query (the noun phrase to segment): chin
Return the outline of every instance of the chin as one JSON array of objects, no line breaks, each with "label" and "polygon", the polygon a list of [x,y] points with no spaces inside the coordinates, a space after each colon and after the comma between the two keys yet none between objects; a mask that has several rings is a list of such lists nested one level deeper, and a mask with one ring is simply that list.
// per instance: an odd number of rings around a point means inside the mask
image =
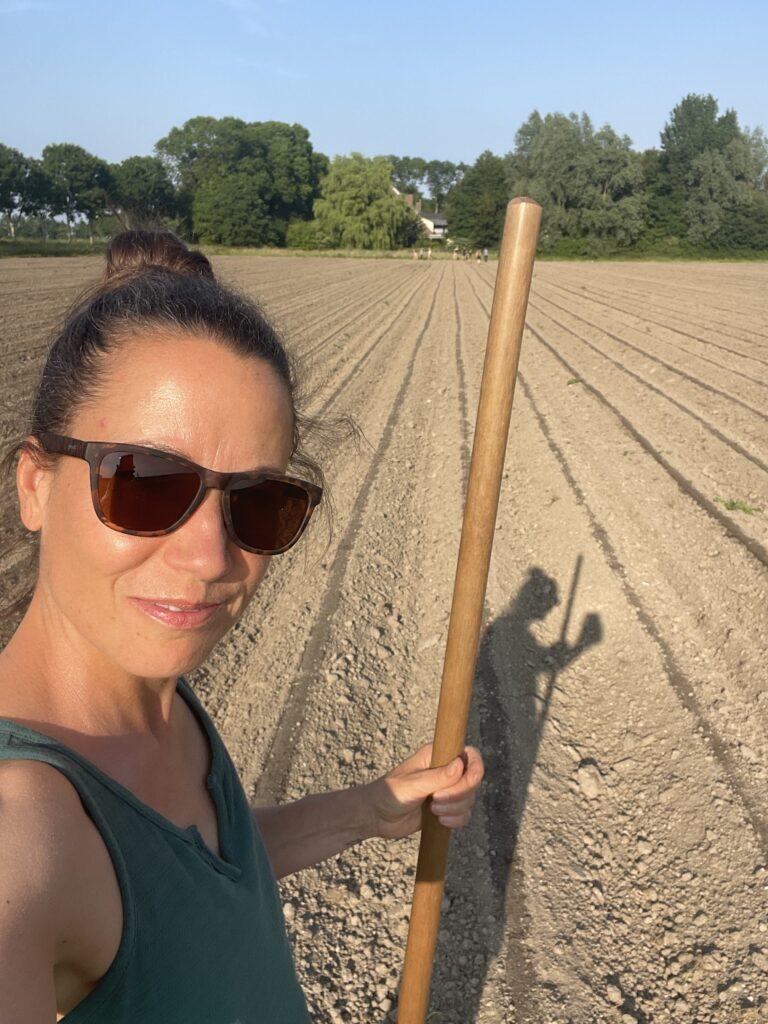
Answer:
[{"label": "chin", "polygon": [[191,649],[180,650],[177,645],[170,645],[168,650],[164,651],[157,645],[143,652],[134,651],[128,656],[119,660],[122,668],[135,677],[156,679],[175,678],[190,673],[200,666],[207,658],[215,645],[215,641],[197,646]]}]

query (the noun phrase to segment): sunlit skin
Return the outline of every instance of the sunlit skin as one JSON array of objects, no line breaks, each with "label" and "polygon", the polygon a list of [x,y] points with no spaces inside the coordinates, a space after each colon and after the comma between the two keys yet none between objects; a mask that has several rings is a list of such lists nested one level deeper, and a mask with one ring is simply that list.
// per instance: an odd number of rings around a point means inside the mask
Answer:
[{"label": "sunlit skin", "polygon": [[[19,463],[18,482],[22,518],[28,529],[41,532],[40,577],[29,612],[2,656],[0,669],[9,675],[16,664],[25,677],[24,709],[45,708],[44,718],[84,734],[145,737],[150,747],[167,739],[177,677],[202,662],[215,644],[242,614],[268,567],[269,557],[242,551],[229,537],[222,521],[220,492],[211,490],[189,521],[172,534],[155,538],[133,537],[109,529],[94,515],[87,462],[64,456],[50,469],[42,469],[26,454]],[[263,361],[238,355],[209,338],[133,338],[109,360],[109,371],[97,399],[77,409],[67,431],[80,439],[138,443],[174,449],[201,465],[224,472],[264,468],[283,473],[290,455],[293,421],[287,390],[273,369]],[[211,605],[198,626],[175,629],[149,614],[152,602]]]}]

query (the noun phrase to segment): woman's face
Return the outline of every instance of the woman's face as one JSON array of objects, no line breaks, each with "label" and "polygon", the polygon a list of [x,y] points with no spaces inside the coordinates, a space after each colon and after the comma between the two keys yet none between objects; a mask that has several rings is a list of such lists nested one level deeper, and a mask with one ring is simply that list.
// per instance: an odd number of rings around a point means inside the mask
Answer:
[{"label": "woman's face", "polygon": [[[53,470],[43,473],[38,490],[41,539],[38,595],[75,648],[137,676],[156,678],[175,677],[198,665],[243,612],[266,571],[270,557],[242,551],[229,537],[222,516],[220,491],[210,490],[191,518],[170,535],[148,538],[129,536],[106,527],[95,515],[90,492],[88,463],[78,458],[60,457]],[[100,395],[76,412],[67,432],[75,438],[172,448],[203,467],[223,472],[263,469],[284,473],[292,447],[293,415],[286,387],[267,362],[238,355],[212,339],[193,336],[165,337],[147,335],[130,340],[111,356]]]}]

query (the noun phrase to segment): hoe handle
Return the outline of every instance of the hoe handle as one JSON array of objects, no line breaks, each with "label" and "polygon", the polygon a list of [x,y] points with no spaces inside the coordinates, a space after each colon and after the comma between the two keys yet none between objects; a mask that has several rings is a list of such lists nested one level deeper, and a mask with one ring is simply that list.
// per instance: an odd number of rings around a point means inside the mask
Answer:
[{"label": "hoe handle", "polygon": [[[463,751],[480,632],[514,389],[541,214],[541,206],[527,198],[515,198],[508,204],[492,307],[446,649],[434,740],[432,767],[447,764]],[[427,1008],[447,860],[450,833],[425,807],[410,925],[398,1006],[398,1024],[423,1024]]]}]

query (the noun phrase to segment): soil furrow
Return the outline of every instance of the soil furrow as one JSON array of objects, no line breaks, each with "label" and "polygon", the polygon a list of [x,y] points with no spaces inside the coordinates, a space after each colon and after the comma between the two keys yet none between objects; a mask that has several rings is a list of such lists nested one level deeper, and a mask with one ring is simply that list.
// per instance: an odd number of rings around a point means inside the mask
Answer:
[{"label": "soil furrow", "polygon": [[611,363],[642,386],[651,391],[697,422],[705,430],[739,455],[747,459],[763,472],[768,472],[768,464],[745,448],[738,442],[722,433],[707,420],[685,405],[602,350],[580,334],[550,315],[538,309],[532,302],[530,308],[535,309],[543,314],[554,324],[562,330],[576,338],[597,354]]},{"label": "soil furrow", "polygon": [[[332,408],[349,383],[365,365],[376,350],[379,345],[388,335],[394,325],[401,317],[411,301],[419,294],[423,286],[422,282],[418,282],[417,286],[402,299],[398,307],[393,311],[394,315],[376,336],[371,344],[359,358],[351,366],[329,394],[325,396],[321,404],[316,408],[312,407],[310,411],[313,416],[321,417]],[[333,370],[331,376],[334,381],[342,363]],[[315,398],[320,390],[315,389]]]},{"label": "soil furrow", "polygon": [[[602,391],[592,384],[539,332],[528,323],[528,329],[541,345],[545,347],[569,373],[572,379],[578,379],[581,385],[609,409],[625,430],[640,446],[649,455],[672,477],[682,492],[700,506],[703,510],[723,527],[727,534],[743,545],[749,553],[763,565],[768,567],[768,551],[765,546],[745,532],[732,517],[726,515],[659,451],[614,404]],[[488,313],[487,307],[478,295],[478,299]]]},{"label": "soil furrow", "polygon": [[760,419],[765,419],[765,414],[762,409],[757,408],[732,394],[691,374],[645,349],[616,334],[604,327],[579,315],[572,310],[550,299],[544,298],[546,302],[583,324],[595,329],[624,347],[636,352],[645,358],[660,365],[683,378],[692,384],[724,399],[729,403],[735,404],[754,414]]},{"label": "soil furrow", "polygon": [[[380,304],[389,305],[389,299],[397,293],[403,293],[403,283],[399,280],[392,289],[384,289],[376,293],[371,302],[366,296],[366,303],[362,309],[340,327],[331,332],[302,352],[302,358],[308,359],[316,355],[322,350],[336,337],[360,320],[373,309]],[[318,321],[308,328],[309,333],[322,321]]]},{"label": "soil furrow", "polygon": [[694,681],[682,671],[671,649],[637,591],[630,582],[627,571],[618,556],[605,527],[599,520],[578,483],[563,451],[556,442],[542,414],[524,377],[519,375],[520,385],[534,413],[545,438],[579,504],[584,507],[595,538],[612,570],[620,581],[627,600],[635,611],[643,627],[659,650],[666,677],[684,708],[691,714],[698,732],[705,737],[722,768],[732,790],[738,797],[760,842],[765,857],[768,862],[768,817],[765,813],[762,795],[751,792],[740,782],[740,771],[730,752],[729,747],[703,710],[695,694]]},{"label": "soil furrow", "polygon": [[[721,512],[713,502],[697,488],[675,467],[662,454],[600,390],[582,378],[581,382],[585,388],[612,412],[627,432],[675,481],[683,493],[694,501],[724,528],[725,532],[741,543],[764,566],[768,567],[768,552],[765,547],[749,535],[730,517]],[[532,334],[571,374],[576,375],[577,371],[535,328],[528,327]]]},{"label": "soil furrow", "polygon": [[[768,335],[758,327],[750,326],[754,321],[758,326],[764,322],[758,307],[756,291],[745,293],[741,303],[723,306],[713,301],[713,293],[687,289],[675,290],[675,294],[667,296],[665,292],[666,284],[646,282],[641,286],[639,279],[623,280],[619,288],[607,290],[599,282],[584,290],[613,298],[614,294],[633,305],[639,301],[645,311],[659,311],[663,316],[671,315],[675,322],[682,320],[704,331],[716,331],[730,338],[736,332],[735,338],[764,350]],[[692,306],[690,314],[683,317],[680,310],[681,301],[688,307]],[[728,290],[735,295],[734,281],[731,277]],[[701,319],[701,309],[707,309],[707,318]],[[686,303],[688,294],[696,296]],[[724,313],[727,318],[722,319],[717,318]],[[669,298],[669,303],[662,298]]]},{"label": "soil furrow", "polygon": [[[666,320],[659,320],[648,316],[648,307],[641,305],[631,308],[616,305],[616,293],[603,293],[595,289],[589,290],[570,288],[562,284],[548,283],[559,291],[575,296],[588,303],[592,302],[614,312],[619,312],[634,316],[643,321],[661,327],[668,332],[681,335],[706,346],[716,348],[741,358],[750,360],[768,366],[768,361],[752,354],[726,346],[709,338],[672,326],[668,320],[682,320],[690,326],[692,322],[689,316],[684,317],[680,312],[678,307],[658,307],[664,310]],[[727,324],[714,320],[708,320],[707,324],[700,324],[701,328],[723,327],[731,334],[735,330],[744,330],[732,323]],[[756,344],[753,338],[743,338],[747,343],[754,349]],[[615,301],[609,302],[603,297],[607,294]],[[758,344],[758,352],[763,348]]]},{"label": "soil furrow", "polygon": [[[742,360],[758,363],[763,366],[768,365],[768,361],[727,347],[684,331],[678,330],[638,312],[622,308],[593,297],[593,293],[580,292],[560,286],[553,286],[565,296],[575,296],[581,305],[590,306],[595,305],[615,313],[624,313],[628,317],[647,325],[651,324],[661,328],[668,334],[678,334],[698,342],[698,348],[716,349]],[[758,377],[738,369],[732,365],[726,364],[671,340],[664,338],[664,344],[696,360],[710,364],[730,375],[736,376],[762,387],[766,386],[764,372],[755,367]],[[642,333],[636,325],[621,318],[618,322],[629,329]],[[645,331],[649,336],[646,340],[650,342],[659,340],[660,335],[655,337],[650,334],[650,328],[646,326]]]},{"label": "soil furrow", "polygon": [[[338,606],[342,583],[359,524],[383,458],[402,413],[404,399],[408,391],[421,342],[430,325],[442,277],[436,284],[424,325],[416,338],[406,371],[393,403],[378,445],[376,458],[372,460],[358,492],[351,511],[350,522],[338,546],[322,604],[318,616],[318,627],[314,629],[303,653],[282,714],[255,790],[257,803],[275,802],[284,793],[284,780],[290,768],[291,749],[295,744],[295,732],[303,717],[308,694],[323,649],[328,641],[323,625],[329,623]],[[334,394],[327,399],[325,405],[329,405],[336,399]],[[368,357],[375,347],[375,342],[364,358]],[[361,359],[350,374],[357,372]]]}]

